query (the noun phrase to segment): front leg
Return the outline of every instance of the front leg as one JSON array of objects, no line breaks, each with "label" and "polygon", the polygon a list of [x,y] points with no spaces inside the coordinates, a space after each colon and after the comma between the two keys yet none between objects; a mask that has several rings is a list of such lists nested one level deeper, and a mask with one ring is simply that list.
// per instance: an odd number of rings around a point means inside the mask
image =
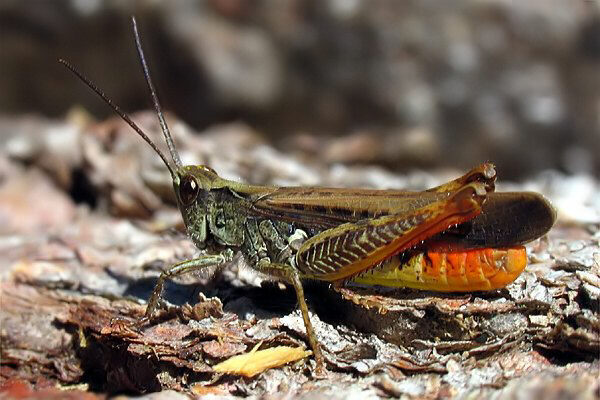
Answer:
[{"label": "front leg", "polygon": [[150,320],[154,313],[158,309],[164,286],[165,281],[179,275],[203,269],[212,266],[226,263],[233,259],[233,252],[230,248],[218,254],[214,255],[205,255],[191,260],[187,260],[176,264],[161,273],[155,286],[152,294],[149,300],[143,320],[144,321]]}]

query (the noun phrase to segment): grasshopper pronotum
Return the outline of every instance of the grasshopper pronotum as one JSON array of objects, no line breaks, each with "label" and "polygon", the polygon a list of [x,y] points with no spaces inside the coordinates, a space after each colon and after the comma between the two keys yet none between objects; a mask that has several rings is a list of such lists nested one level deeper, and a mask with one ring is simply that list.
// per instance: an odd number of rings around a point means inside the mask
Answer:
[{"label": "grasshopper pronotum", "polygon": [[188,235],[206,254],[194,259],[181,262],[162,272],[150,297],[144,319],[149,320],[158,309],[165,280],[181,274],[228,262],[240,251],[252,268],[294,286],[307,334],[319,371],[324,371],[324,358],[312,326],[304,296],[302,279],[323,280],[339,286],[347,281],[449,292],[488,290],[504,287],[515,279],[526,267],[525,243],[544,235],[555,222],[555,211],[539,193],[494,193],[496,172],[492,163],[482,164],[456,180],[422,192],[304,187],[255,186],[223,179],[210,167],[203,165],[183,165],[171,137],[152,83],[141,45],[135,19],[132,18],[136,46],[160,125],[170,152],[172,163],[137,125],[97,87],[64,60],[59,60],[97,94],[141,136],[161,158],[171,174],[178,204]]}]

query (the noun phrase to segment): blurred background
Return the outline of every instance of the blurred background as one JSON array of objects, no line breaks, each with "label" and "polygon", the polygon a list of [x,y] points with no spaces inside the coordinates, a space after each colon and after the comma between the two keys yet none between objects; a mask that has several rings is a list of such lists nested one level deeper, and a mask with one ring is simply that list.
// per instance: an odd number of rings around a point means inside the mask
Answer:
[{"label": "blurred background", "polygon": [[[280,301],[281,289],[264,282],[238,259],[210,279],[210,274],[183,277],[168,285],[166,299],[176,304],[199,301],[193,319],[222,307],[203,296],[222,298],[225,326],[185,334],[170,321],[150,335],[174,335],[195,346],[164,345],[157,352],[135,336],[133,346],[117,341],[114,328],[105,329],[112,316],[141,314],[143,307],[121,298],[147,300],[161,271],[178,261],[195,257],[199,250],[175,230],[185,231],[175,200],[171,178],[158,156],[111,110],[56,60],[68,59],[128,113],[161,148],[165,148],[134,45],[130,16],[136,16],[153,79],[184,164],[209,164],[224,178],[256,184],[425,189],[450,180],[487,160],[497,164],[499,191],[530,190],[544,194],[557,209],[558,222],[548,235],[527,245],[530,265],[516,285],[483,299],[475,294],[462,322],[452,322],[457,298],[425,300],[406,294],[424,307],[414,313],[391,311],[386,318],[332,307],[333,294],[311,296],[328,309],[320,323],[348,323],[328,349],[341,360],[332,376],[344,383],[368,374],[357,392],[390,395],[422,393],[473,397],[472,386],[509,393],[529,378],[531,393],[582,393],[582,386],[598,393],[592,374],[597,367],[600,279],[600,0],[0,0],[0,369],[0,393],[7,378],[19,377],[45,388],[104,390],[148,391],[159,386],[207,390],[224,385],[236,395],[258,397],[265,390],[297,390],[296,376],[270,374],[242,385],[228,378],[203,386],[212,362],[255,342],[291,344],[305,333],[297,313],[298,329],[279,320],[296,306],[294,293]],[[353,335],[355,325],[367,332],[390,332],[408,343],[390,366],[371,367],[385,348]],[[536,228],[534,217],[511,214],[505,222],[508,235],[515,227]],[[438,319],[427,338],[414,339],[430,316]],[[406,373],[419,388],[392,383]],[[193,354],[193,358],[178,361],[173,354]],[[424,373],[436,378],[425,385]],[[191,308],[182,307],[185,322]]]},{"label": "blurred background", "polygon": [[468,168],[489,159],[497,164],[502,178],[519,180],[550,168],[569,174],[600,175],[600,7],[597,1],[532,0],[448,1],[275,0],[133,1],[69,0],[53,1],[0,1],[0,110],[4,142],[9,134],[5,120],[20,117],[62,119],[77,105],[100,121],[113,113],[55,60],[59,57],[69,60],[98,84],[118,104],[131,113],[152,107],[134,47],[129,16],[136,14],[154,79],[164,108],[200,132],[215,125],[240,121],[281,151],[317,158],[325,163],[378,164],[400,173],[412,168]]}]

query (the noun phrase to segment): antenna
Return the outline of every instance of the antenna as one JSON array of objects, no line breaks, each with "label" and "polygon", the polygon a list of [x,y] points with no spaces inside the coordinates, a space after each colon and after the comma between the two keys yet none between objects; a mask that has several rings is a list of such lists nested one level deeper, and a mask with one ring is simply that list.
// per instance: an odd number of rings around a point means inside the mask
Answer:
[{"label": "antenna", "polygon": [[154,88],[141,44],[140,36],[139,36],[136,19],[133,15],[131,18],[137,50],[142,67],[145,79],[149,88],[157,116],[170,153],[177,169],[182,167],[182,162],[176,149],[171,135],[164,117],[162,111],[155,88]]},{"label": "antenna", "polygon": [[90,80],[86,77],[68,62],[63,59],[58,59],[58,62],[62,64],[98,95],[101,99],[119,115],[133,130],[147,142],[160,157],[168,169],[173,179],[177,178],[166,157],[156,145],[131,118],[101,90]]}]

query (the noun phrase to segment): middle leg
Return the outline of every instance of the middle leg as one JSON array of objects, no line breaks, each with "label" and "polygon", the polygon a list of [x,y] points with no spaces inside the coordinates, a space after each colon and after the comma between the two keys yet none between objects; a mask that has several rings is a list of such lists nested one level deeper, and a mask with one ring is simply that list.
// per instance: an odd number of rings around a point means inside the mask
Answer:
[{"label": "middle leg", "polygon": [[324,375],[325,371],[325,367],[324,358],[316,335],[310,319],[301,280],[297,270],[293,266],[286,264],[277,264],[266,261],[258,263],[257,268],[260,272],[279,278],[285,282],[293,285],[296,293],[297,300],[303,319],[308,339],[314,355],[317,366],[316,371],[316,375]]}]

